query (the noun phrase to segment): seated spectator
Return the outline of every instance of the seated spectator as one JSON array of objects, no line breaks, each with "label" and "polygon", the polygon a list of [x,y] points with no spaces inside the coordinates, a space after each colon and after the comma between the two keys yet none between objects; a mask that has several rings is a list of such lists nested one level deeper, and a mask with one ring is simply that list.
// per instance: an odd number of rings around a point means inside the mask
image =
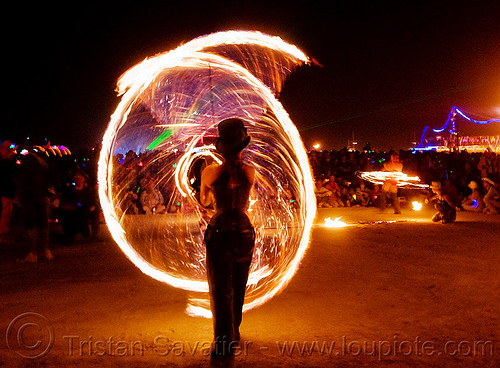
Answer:
[{"label": "seated spectator", "polygon": [[356,194],[356,199],[360,201],[361,206],[366,207],[370,202],[370,191],[366,188],[365,183],[361,182],[359,186],[360,187],[357,187],[355,192]]},{"label": "seated spectator", "polygon": [[495,187],[495,183],[490,179],[486,177],[487,178],[482,178],[484,187],[486,193],[483,200],[485,207],[482,213],[495,214],[500,213],[500,194],[499,190]]},{"label": "seated spectator", "polygon": [[122,201],[120,206],[125,214],[130,214],[135,215],[139,213],[139,210],[137,206],[138,195],[133,191],[128,191],[125,196],[123,201]]},{"label": "seated spectator", "polygon": [[478,185],[475,181],[471,181],[468,186],[473,192],[462,201],[462,207],[465,211],[478,212],[482,212],[484,208],[484,205],[482,197],[478,189]]},{"label": "seated spectator", "polygon": [[382,204],[381,201],[380,196],[381,198],[381,186],[380,184],[376,184],[375,183],[374,188],[371,192],[371,201],[375,207],[380,208]]},{"label": "seated spectator", "polygon": [[332,194],[332,192],[325,188],[324,185],[324,180],[322,179],[317,179],[316,182],[315,192],[317,203],[317,207],[320,208],[330,208],[332,207],[329,201]]},{"label": "seated spectator", "polygon": [[125,214],[130,214],[135,215],[140,212],[139,205],[139,195],[140,189],[138,177],[138,172],[134,169],[128,171],[126,179],[123,184],[123,192],[125,193],[120,203],[120,207]]},{"label": "seated spectator", "polygon": [[330,197],[329,202],[330,203],[332,207],[343,207],[344,205],[340,198],[341,196],[341,190],[335,179],[335,175],[330,175],[328,182],[323,186],[332,193]]},{"label": "seated spectator", "polygon": [[356,189],[352,186],[349,186],[347,191],[349,204],[350,207],[358,207],[362,206],[362,202],[360,198],[359,199],[356,193]]},{"label": "seated spectator", "polygon": [[153,214],[164,213],[166,208],[164,204],[164,199],[160,191],[157,189],[153,180],[148,180],[145,187],[144,191],[140,194],[140,202],[142,206],[143,211],[147,214]]},{"label": "seated spectator", "polygon": [[347,181],[343,181],[341,185],[340,186],[341,191],[341,195],[340,199],[346,208],[351,206],[351,197],[349,194],[349,187],[350,183]]}]

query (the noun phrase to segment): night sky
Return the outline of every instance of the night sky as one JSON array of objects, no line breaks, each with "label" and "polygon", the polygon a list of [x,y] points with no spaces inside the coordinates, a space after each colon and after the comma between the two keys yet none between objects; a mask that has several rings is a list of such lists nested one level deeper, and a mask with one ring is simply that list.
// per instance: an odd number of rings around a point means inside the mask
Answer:
[{"label": "night sky", "polygon": [[[68,2],[58,5],[14,3],[3,16],[12,22],[4,23],[4,112],[0,130],[0,140],[9,139],[20,142],[29,134],[34,145],[46,137],[54,144],[62,144],[74,149],[99,143],[112,113],[119,101],[114,90],[119,76],[128,69],[148,57],[171,49],[198,36],[217,31],[235,29],[256,30],[283,38],[319,61],[323,66],[304,66],[297,69],[287,81],[279,98],[302,134],[306,147],[319,142],[323,148],[339,149],[346,145],[353,132],[361,147],[368,141],[377,149],[408,148],[414,137],[419,138],[425,125],[439,129],[445,122],[453,104],[472,117],[479,120],[500,116],[500,1],[344,1],[260,2],[192,1],[138,1],[134,3],[101,1],[97,2]],[[500,134],[499,123],[483,128],[485,134]],[[467,124],[457,124],[466,134]]]}]

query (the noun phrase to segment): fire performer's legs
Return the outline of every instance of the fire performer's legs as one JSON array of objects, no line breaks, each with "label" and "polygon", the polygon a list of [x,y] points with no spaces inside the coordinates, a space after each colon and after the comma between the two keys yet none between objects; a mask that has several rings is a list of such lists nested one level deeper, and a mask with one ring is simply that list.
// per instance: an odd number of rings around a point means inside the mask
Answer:
[{"label": "fire performer's legs", "polygon": [[244,301],[246,286],[251,262],[251,258],[250,260],[241,262],[234,262],[233,267],[233,285],[234,297],[233,310],[234,320],[235,340],[239,340],[239,327],[241,323],[242,317],[242,312]]},{"label": "fire performer's legs", "polygon": [[439,212],[433,216],[433,217],[432,221],[436,222],[441,221],[444,223],[450,223],[455,221],[456,217],[456,210],[452,207],[446,204],[441,203],[437,203],[436,202],[435,207]]},{"label": "fire performer's legs", "polygon": [[223,356],[224,350],[223,345],[227,347],[235,335],[234,330],[233,304],[234,294],[232,289],[233,269],[232,255],[228,252],[213,254],[207,253],[207,268],[211,308],[213,316],[214,334],[215,342],[216,346],[214,348],[220,350],[216,353]]},{"label": "fire performer's legs", "polygon": [[210,302],[212,314],[214,330],[214,344],[212,353],[212,357],[222,357],[231,355],[231,342],[235,340],[234,319],[234,306],[233,273],[234,257],[232,253],[229,249],[230,240],[227,233],[217,230],[213,227],[209,226],[205,234],[205,238],[207,253],[207,277],[209,286]]},{"label": "fire performer's legs", "polygon": [[384,211],[387,207],[387,192],[382,190],[378,198],[379,199],[378,204],[379,209],[382,211]]},{"label": "fire performer's legs", "polygon": [[399,199],[397,193],[390,193],[390,196],[392,200],[392,202],[394,209],[394,213],[397,214],[401,214],[401,211]]}]

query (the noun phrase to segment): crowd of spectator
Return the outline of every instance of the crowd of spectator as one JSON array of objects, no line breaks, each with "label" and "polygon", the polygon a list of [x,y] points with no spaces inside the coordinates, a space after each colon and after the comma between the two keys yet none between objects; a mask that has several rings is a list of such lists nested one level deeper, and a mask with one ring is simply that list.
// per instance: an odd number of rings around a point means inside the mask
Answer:
[{"label": "crowd of spectator", "polygon": [[[358,177],[357,172],[384,171],[384,167],[390,160],[392,156],[398,156],[403,166],[403,172],[410,175],[416,175],[420,177],[422,183],[429,184],[435,182],[441,184],[444,193],[449,195],[454,206],[460,210],[493,213],[500,213],[500,203],[498,185],[500,181],[500,156],[490,151],[474,153],[463,151],[446,152],[405,150],[385,152],[374,152],[367,143],[362,152],[358,151],[351,151],[346,148],[339,150],[313,150],[309,152],[309,158],[315,181],[318,207],[381,206],[379,202],[383,192],[381,186],[364,181]],[[417,195],[414,192],[398,189],[398,197]]]},{"label": "crowd of spectator", "polygon": [[182,204],[181,196],[172,196],[168,194],[175,193],[174,188],[168,187],[168,182],[159,180],[165,172],[164,162],[170,161],[172,158],[165,155],[173,155],[178,156],[178,152],[172,152],[150,151],[137,154],[133,151],[129,151],[124,155],[118,154],[113,157],[114,161],[113,168],[114,168],[113,179],[114,192],[118,194],[117,200],[119,209],[125,214],[131,215],[144,214],[149,215],[153,214],[174,213],[179,211]]},{"label": "crowd of spectator", "polygon": [[[440,195],[453,209],[489,213],[500,214],[500,156],[490,151],[475,153],[464,151],[443,152],[402,150],[398,152],[374,152],[368,143],[362,151],[350,151],[346,148],[339,150],[313,150],[309,152],[309,159],[315,182],[318,207],[333,207],[374,206],[382,208],[388,205],[386,197],[392,201],[395,212],[399,214],[399,207],[395,205],[393,197],[399,202],[400,198],[423,195],[399,188],[392,195],[385,187],[361,180],[356,173],[366,171],[381,171],[387,169],[389,163],[398,166],[402,163],[402,171],[407,174],[418,175],[423,183],[429,184],[428,197],[439,190]],[[0,242],[12,242],[11,223],[17,221],[24,226],[31,245],[26,261],[37,261],[37,249],[42,251],[47,260],[53,257],[49,249],[48,226],[51,220],[59,222],[62,229],[62,242],[72,243],[77,236],[87,239],[96,239],[99,229],[99,202],[97,196],[97,151],[78,156],[57,157],[31,149],[21,154],[15,144],[6,140],[0,147],[1,197]],[[159,178],[162,173],[164,160],[175,161],[175,157],[165,157],[165,153],[176,155],[180,153],[149,152],[138,155],[131,151],[124,155],[116,155],[113,175],[116,192],[120,194],[118,205],[125,214],[153,214],[178,212],[183,199],[169,194],[175,192],[173,188],[159,187]],[[203,168],[194,165],[189,179],[195,190],[199,184],[199,174]]]},{"label": "crowd of spectator", "polygon": [[2,197],[0,224],[0,243],[16,243],[26,239],[28,244],[27,255],[22,261],[29,262],[36,262],[40,255],[47,260],[54,258],[49,246],[50,224],[58,224],[60,229],[58,241],[68,244],[73,243],[77,237],[90,241],[96,241],[99,233],[100,209],[97,194],[97,151],[90,151],[78,156],[68,154],[62,155],[49,147],[20,147],[7,140],[0,145],[0,193]]}]

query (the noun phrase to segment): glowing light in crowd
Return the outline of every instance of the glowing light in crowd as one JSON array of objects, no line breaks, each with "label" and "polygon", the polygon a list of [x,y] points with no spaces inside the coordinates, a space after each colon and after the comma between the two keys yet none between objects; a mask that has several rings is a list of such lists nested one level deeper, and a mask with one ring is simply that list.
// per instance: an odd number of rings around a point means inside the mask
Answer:
[{"label": "glowing light in crowd", "polygon": [[315,149],[319,149],[320,148],[320,144],[318,143],[317,143],[313,145],[314,150]]},{"label": "glowing light in crowd", "polygon": [[330,217],[325,218],[324,222],[324,226],[329,227],[335,228],[339,228],[347,226],[347,225],[345,222],[341,221],[341,217],[343,216],[341,216],[334,219],[333,219]]},{"label": "glowing light in crowd", "polygon": [[429,185],[420,183],[420,178],[417,176],[410,176],[401,172],[393,172],[376,171],[372,172],[358,172],[357,175],[362,179],[371,182],[375,184],[383,185],[386,181],[390,180],[395,182],[398,186],[402,188],[412,189],[425,189],[429,187]]},{"label": "glowing light in crowd", "polygon": [[422,203],[421,203],[417,201],[413,201],[412,204],[413,210],[418,211],[420,211],[422,208]]},{"label": "glowing light in crowd", "polygon": [[[296,67],[310,61],[300,50],[278,38],[256,32],[232,31],[217,33],[195,39],[173,50],[145,60],[125,73],[118,82],[118,92],[123,96],[105,132],[99,163],[100,198],[106,221],[114,239],[129,259],[147,275],[174,286],[197,293],[189,299],[188,314],[209,316],[203,235],[212,212],[200,206],[196,196],[196,186],[203,166],[214,161],[221,162],[221,158],[210,143],[217,134],[217,123],[232,116],[244,119],[252,139],[242,159],[254,166],[256,173],[250,216],[256,230],[256,244],[250,272],[244,311],[260,305],[280,291],[292,278],[307,248],[316,207],[313,182],[306,151],[297,130],[283,107],[275,97],[288,74]],[[165,203],[169,213],[153,215],[127,215],[127,203],[133,184],[137,182],[137,165],[120,164],[114,155],[130,151],[148,154],[141,159],[143,172],[154,172],[156,186],[166,194]]]}]

